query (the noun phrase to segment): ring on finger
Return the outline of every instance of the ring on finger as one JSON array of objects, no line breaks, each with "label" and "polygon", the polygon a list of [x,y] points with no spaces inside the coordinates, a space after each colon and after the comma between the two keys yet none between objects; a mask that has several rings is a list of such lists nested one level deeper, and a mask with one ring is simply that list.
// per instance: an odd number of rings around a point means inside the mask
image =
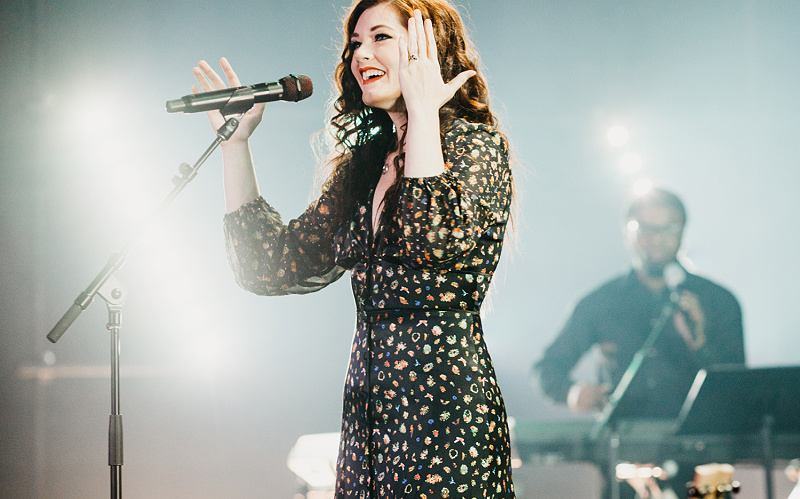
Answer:
[{"label": "ring on finger", "polygon": [[409,55],[409,60],[418,60],[419,57],[418,56],[416,53],[413,53]]}]

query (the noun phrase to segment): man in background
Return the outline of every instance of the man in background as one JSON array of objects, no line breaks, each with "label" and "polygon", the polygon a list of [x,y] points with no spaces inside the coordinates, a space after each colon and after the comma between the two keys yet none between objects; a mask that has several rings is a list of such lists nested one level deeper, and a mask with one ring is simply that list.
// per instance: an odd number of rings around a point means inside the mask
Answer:
[{"label": "man in background", "polygon": [[[706,279],[686,272],[677,261],[687,216],[684,205],[675,194],[661,189],[653,189],[632,201],[624,221],[624,238],[631,257],[632,271],[609,280],[580,300],[555,340],[534,367],[544,393],[555,402],[564,403],[575,412],[601,411],[634,357],[652,331],[654,322],[672,298],[677,300],[677,305],[626,392],[625,417],[675,419],[698,371],[715,364],[745,364],[741,309],[736,299],[729,291]],[[598,355],[593,380],[574,380],[572,374],[577,364],[591,349]],[[679,274],[677,280],[668,285],[667,271]],[[681,475],[691,476],[691,470],[682,469]]]}]

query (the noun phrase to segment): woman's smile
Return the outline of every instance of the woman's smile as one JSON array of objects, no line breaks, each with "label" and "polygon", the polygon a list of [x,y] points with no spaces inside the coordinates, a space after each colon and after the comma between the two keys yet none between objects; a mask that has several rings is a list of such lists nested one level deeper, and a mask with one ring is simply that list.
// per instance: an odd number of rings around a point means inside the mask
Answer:
[{"label": "woman's smile", "polygon": [[362,84],[366,85],[374,82],[383,78],[386,74],[386,72],[376,68],[369,66],[359,69],[362,79]]}]

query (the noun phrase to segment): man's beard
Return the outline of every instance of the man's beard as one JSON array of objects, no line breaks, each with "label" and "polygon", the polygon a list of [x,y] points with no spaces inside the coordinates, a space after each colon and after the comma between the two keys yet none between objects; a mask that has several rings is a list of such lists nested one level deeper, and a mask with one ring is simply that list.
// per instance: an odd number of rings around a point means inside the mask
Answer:
[{"label": "man's beard", "polygon": [[650,277],[654,278],[659,279],[663,278],[664,268],[671,263],[677,262],[675,260],[664,262],[660,262],[642,261],[642,270]]}]

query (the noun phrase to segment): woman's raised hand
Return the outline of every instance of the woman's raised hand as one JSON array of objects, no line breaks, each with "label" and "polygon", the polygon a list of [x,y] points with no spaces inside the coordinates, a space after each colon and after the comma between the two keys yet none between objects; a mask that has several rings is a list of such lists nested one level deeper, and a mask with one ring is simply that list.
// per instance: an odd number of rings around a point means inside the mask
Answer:
[{"label": "woman's raised hand", "polygon": [[456,91],[470,78],[475,75],[475,71],[470,70],[462,72],[450,81],[445,83],[442,78],[435,38],[432,23],[430,19],[423,20],[420,10],[415,10],[413,17],[409,18],[408,25],[408,41],[400,40],[399,46],[400,54],[400,85],[408,114],[416,112],[438,112],[439,108],[452,98]]},{"label": "woman's raised hand", "polygon": [[[223,71],[228,81],[227,85],[205,60],[201,60],[197,67],[193,68],[193,73],[198,82],[199,86],[193,85],[191,90],[193,94],[241,86],[239,79],[227,59],[223,57],[220,62]],[[239,126],[228,142],[246,142],[261,121],[266,103],[258,103],[241,116]],[[225,123],[226,119],[219,110],[213,110],[206,113],[215,132]]]}]

